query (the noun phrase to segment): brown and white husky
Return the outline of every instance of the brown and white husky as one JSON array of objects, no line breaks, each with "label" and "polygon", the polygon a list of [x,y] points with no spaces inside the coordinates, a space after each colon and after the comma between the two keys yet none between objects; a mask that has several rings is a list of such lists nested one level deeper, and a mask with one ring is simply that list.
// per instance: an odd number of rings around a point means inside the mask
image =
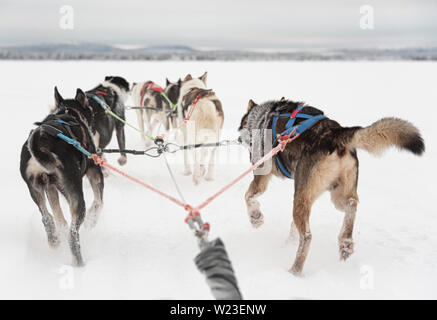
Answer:
[{"label": "brown and white husky", "polygon": [[[277,163],[278,159],[286,169],[294,178],[293,229],[297,228],[299,235],[299,244],[294,264],[289,271],[296,275],[301,274],[311,241],[311,234],[309,220],[311,209],[314,202],[323,192],[327,191],[331,192],[331,199],[337,209],[345,213],[344,221],[338,238],[340,259],[345,260],[353,253],[354,247],[352,236],[358,201],[357,189],[358,173],[358,159],[356,149],[362,149],[373,154],[379,154],[385,149],[392,146],[409,151],[416,155],[421,155],[425,148],[423,140],[417,128],[407,121],[395,118],[384,118],[367,127],[343,127],[334,120],[324,117],[300,135],[296,140],[287,144],[284,150],[276,155],[273,161]],[[250,100],[247,113],[243,116],[239,129],[241,141],[248,145],[252,145],[257,140],[264,130],[272,129],[273,117],[279,114],[287,114],[295,112],[298,106],[303,106],[301,113],[312,116],[324,115],[322,111],[304,104],[283,99],[279,101],[269,101],[259,105]],[[263,222],[263,218],[257,198],[265,192],[272,176],[284,177],[281,167],[277,164],[267,174],[255,175],[245,196],[250,221],[254,227],[259,227]],[[276,132],[280,133],[284,131],[288,118],[284,117],[277,120]],[[251,161],[255,162],[253,155],[255,150],[251,150]],[[305,120],[297,119],[296,125]],[[259,156],[264,155],[262,149]],[[273,140],[272,132],[269,138]]]},{"label": "brown and white husky", "polygon": [[[206,84],[207,72],[205,72],[200,78],[193,78],[190,74],[186,76],[182,82],[178,102],[178,123],[182,124],[187,116],[192,111],[190,119],[187,124],[181,127],[184,137],[185,144],[191,144],[212,143],[217,142],[220,138],[220,132],[223,126],[224,116],[221,103],[213,91],[208,89]],[[197,185],[200,181],[204,175],[206,180],[212,180],[214,176],[214,167],[216,152],[216,148],[199,148],[192,151],[194,161],[193,182]],[[189,160],[188,150],[184,154],[185,175],[190,175],[192,172]],[[208,169],[206,169],[208,155],[209,157]]]}]

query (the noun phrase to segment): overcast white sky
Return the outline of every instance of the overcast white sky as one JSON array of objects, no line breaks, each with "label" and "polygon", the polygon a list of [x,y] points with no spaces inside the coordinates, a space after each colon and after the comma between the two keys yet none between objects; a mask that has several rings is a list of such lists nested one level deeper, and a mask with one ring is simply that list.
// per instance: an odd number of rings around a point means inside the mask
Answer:
[{"label": "overcast white sky", "polygon": [[[0,45],[51,43],[62,42],[95,42],[111,44],[140,45],[186,45],[195,47],[244,49],[251,48],[296,48],[437,46],[437,0],[235,0],[143,0],[136,1],[130,0],[82,1],[76,0],[0,0]],[[375,22],[375,30],[361,30],[359,25],[360,17],[360,8],[363,4],[374,6]],[[60,15],[59,10],[62,5],[71,5],[74,9],[74,30],[62,30],[59,26]]]}]

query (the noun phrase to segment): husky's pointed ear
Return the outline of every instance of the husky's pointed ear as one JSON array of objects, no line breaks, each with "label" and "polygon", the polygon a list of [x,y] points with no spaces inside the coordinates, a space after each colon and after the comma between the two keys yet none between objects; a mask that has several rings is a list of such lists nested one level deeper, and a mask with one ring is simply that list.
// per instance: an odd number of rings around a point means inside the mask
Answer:
[{"label": "husky's pointed ear", "polygon": [[198,78],[203,82],[204,82],[205,86],[206,84],[207,74],[207,70],[203,75]]},{"label": "husky's pointed ear", "polygon": [[75,100],[78,101],[83,108],[87,108],[88,106],[88,100],[84,92],[79,88],[78,88],[76,92]]},{"label": "husky's pointed ear", "polygon": [[187,74],[183,81],[185,82],[193,79],[191,75],[192,74],[188,74],[188,76]]},{"label": "husky's pointed ear", "polygon": [[167,86],[171,83],[168,79],[167,77],[166,79],[166,86]]},{"label": "husky's pointed ear", "polygon": [[279,100],[282,101],[286,100],[285,99],[285,97],[283,97]]},{"label": "husky's pointed ear", "polygon": [[180,86],[182,82],[181,78],[179,78],[177,84],[178,82],[179,87]]},{"label": "husky's pointed ear", "polygon": [[55,86],[54,90],[55,104],[56,109],[59,105],[59,104],[63,102],[64,100],[60,94],[56,86]]},{"label": "husky's pointed ear", "polygon": [[248,111],[250,111],[253,107],[257,106],[257,105],[251,98],[248,103]]}]

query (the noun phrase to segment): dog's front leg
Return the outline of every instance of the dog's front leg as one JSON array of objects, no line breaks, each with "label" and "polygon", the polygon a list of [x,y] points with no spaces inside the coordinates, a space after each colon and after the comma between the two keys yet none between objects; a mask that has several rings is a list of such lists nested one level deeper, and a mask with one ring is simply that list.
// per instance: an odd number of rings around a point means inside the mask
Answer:
[{"label": "dog's front leg", "polygon": [[251,183],[245,195],[245,197],[249,218],[252,225],[256,228],[260,227],[264,221],[263,215],[260,209],[260,204],[256,198],[264,193],[266,190],[271,177],[271,173],[266,175],[254,175],[253,181]]},{"label": "dog's front leg", "polygon": [[[116,133],[118,145],[120,149],[125,149],[125,139],[124,124],[120,121],[116,121],[115,125],[116,127]],[[127,157],[125,152],[124,154],[122,151],[120,158],[118,159],[118,163],[121,165],[125,165],[127,161]],[[123,115],[123,120],[124,118],[124,113]]]}]

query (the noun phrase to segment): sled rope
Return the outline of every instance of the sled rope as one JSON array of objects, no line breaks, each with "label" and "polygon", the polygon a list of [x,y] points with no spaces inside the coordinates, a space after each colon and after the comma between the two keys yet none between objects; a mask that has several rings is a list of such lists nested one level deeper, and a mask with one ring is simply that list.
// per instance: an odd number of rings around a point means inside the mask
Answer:
[{"label": "sled rope", "polygon": [[155,140],[155,138],[147,134],[143,131],[139,129],[125,120],[120,117],[111,110],[104,101],[102,101],[99,97],[95,96],[93,96],[93,99],[104,109],[105,113],[106,113],[130,127],[138,132],[147,138],[153,141]]},{"label": "sled rope", "polygon": [[102,159],[96,154],[93,154],[81,146],[80,142],[70,138],[61,133],[58,133],[57,136],[61,139],[70,144],[78,150],[89,158],[93,160],[95,164],[106,167],[111,170],[123,176],[132,181],[137,183],[150,190],[166,198],[176,204],[186,209],[186,210],[192,208],[185,203],[167,194],[144,182],[122,171],[111,165]]},{"label": "sled rope", "polygon": [[[126,125],[135,130],[147,138],[153,141],[154,141],[158,138],[162,138],[163,140],[166,135],[167,134],[164,134],[156,138],[151,136],[147,134],[142,130],[139,129],[125,120],[120,117],[111,110],[105,102],[98,97],[93,95],[93,99],[104,109],[105,113],[106,113],[125,124]],[[200,99],[203,96],[200,94],[196,96],[196,97],[192,104],[190,109],[187,115],[184,119],[183,122],[174,130],[180,130],[189,121],[197,103]]]},{"label": "sled rope", "polygon": [[[164,153],[162,152],[165,162],[166,166],[171,178],[176,190],[179,195],[180,198],[185,204],[186,202],[177,182],[176,179]],[[159,154],[159,149],[161,149],[165,150],[166,148],[165,144],[164,146],[164,141],[160,139],[157,139],[156,142],[158,148],[158,152]]]},{"label": "sled rope", "polygon": [[93,161],[94,159],[95,164],[106,167],[111,170],[138,184],[154,192],[171,201],[177,205],[183,207],[186,211],[190,210],[191,207],[185,203],[177,199],[172,196],[167,194],[148,184],[126,173],[111,165],[102,159],[98,156],[98,155],[94,154],[90,157]]},{"label": "sled rope", "polygon": [[[77,141],[68,137],[61,133],[58,133],[57,136],[77,149],[95,162],[95,164],[106,167],[111,170],[144,187],[154,192],[171,201],[189,212],[187,219],[200,215],[199,211],[204,208],[214,200],[238,182],[244,177],[281,151],[283,151],[286,145],[299,137],[299,133],[295,134],[297,128],[295,128],[290,133],[279,137],[279,144],[260,159],[253,165],[229,183],[197,206],[193,207],[183,200],[179,200],[172,196],[167,194],[148,184],[126,173],[111,165],[102,159],[97,154],[93,154],[88,151]],[[177,185],[178,193],[181,192]],[[171,169],[170,174],[172,175]]]},{"label": "sled rope", "polygon": [[156,158],[165,153],[169,153],[173,154],[179,151],[196,149],[201,148],[225,146],[236,145],[241,145],[241,143],[236,140],[224,140],[214,143],[195,144],[187,145],[179,145],[172,143],[167,143],[159,147],[151,147],[145,150],[121,149],[98,149],[97,152],[98,154],[103,153],[124,153],[136,155],[145,155]]},{"label": "sled rope", "polygon": [[[197,256],[195,260],[196,266],[205,276],[212,293],[216,299],[242,299],[232,265],[225,249],[222,241],[218,238],[212,241],[207,240],[210,229],[209,223],[204,223],[200,215],[200,211],[218,197],[238,182],[245,176],[278,153],[284,150],[287,144],[299,137],[300,133],[295,134],[297,129],[295,128],[288,134],[283,135],[278,138],[279,144],[244,172],[196,207],[193,207],[185,201],[165,156],[166,164],[181,200],[174,197],[126,173],[111,165],[102,159],[96,154],[92,154],[82,146],[79,142],[60,133],[55,135],[71,145],[89,158],[93,160],[95,164],[105,167],[165,198],[188,211],[185,221],[194,233],[201,251]],[[163,139],[157,139],[157,144],[159,148],[163,143]]]},{"label": "sled rope", "polygon": [[165,93],[163,90],[161,93],[160,93],[163,98],[164,96],[164,98],[170,105],[172,110],[175,110],[177,106],[176,104],[172,103],[172,102]]},{"label": "sled rope", "polygon": [[223,187],[217,192],[208,198],[203,202],[194,208],[194,210],[199,211],[205,207],[209,204],[215,199],[234,185],[251,172],[270,159],[278,153],[278,152],[283,151],[286,145],[299,137],[300,134],[298,132],[295,136],[294,134],[296,131],[296,127],[290,134],[280,137],[280,141],[278,145],[265,155],[253,165],[229,183]]},{"label": "sled rope", "polygon": [[157,108],[144,106],[125,106],[125,109],[128,110],[147,110],[158,111],[162,111],[162,110]]},{"label": "sled rope", "polygon": [[[202,96],[201,94],[198,94],[195,99],[194,99],[186,116],[180,125],[178,125],[175,129],[175,130],[179,130],[187,124],[190,119],[195,108],[198,102]],[[166,136],[166,135],[165,133],[159,137],[161,137],[163,140]]]}]

